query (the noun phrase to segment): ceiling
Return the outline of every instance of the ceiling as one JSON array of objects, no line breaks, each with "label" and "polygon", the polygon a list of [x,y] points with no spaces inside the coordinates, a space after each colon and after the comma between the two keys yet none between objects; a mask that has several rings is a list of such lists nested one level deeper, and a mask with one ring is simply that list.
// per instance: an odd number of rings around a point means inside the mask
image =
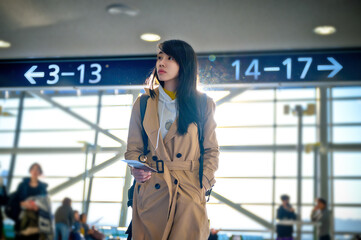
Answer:
[{"label": "ceiling", "polygon": [[[41,58],[91,56],[104,56],[143,55],[154,54],[156,50],[156,43],[140,40],[140,34],[148,32],[157,33],[162,37],[161,41],[168,39],[182,39],[190,43],[198,53],[279,50],[312,49],[361,47],[361,1],[356,0],[224,0],[61,0],[0,0],[0,39],[12,43],[10,48],[0,48],[0,59],[23,58]],[[139,13],[135,16],[125,14],[113,15],[107,12],[107,7],[113,4],[122,4]],[[338,31],[334,34],[329,36],[320,36],[313,33],[313,28],[320,25],[334,25]]]}]

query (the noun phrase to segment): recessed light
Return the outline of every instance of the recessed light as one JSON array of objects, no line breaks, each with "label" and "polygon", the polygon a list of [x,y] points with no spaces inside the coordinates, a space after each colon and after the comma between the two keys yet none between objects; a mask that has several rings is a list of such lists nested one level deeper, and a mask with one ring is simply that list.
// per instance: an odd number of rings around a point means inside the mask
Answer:
[{"label": "recessed light", "polygon": [[12,45],[10,43],[2,40],[0,40],[0,48],[8,48]]},{"label": "recessed light", "polygon": [[142,34],[140,38],[145,41],[153,42],[158,41],[162,38],[159,35],[151,33],[145,33],[143,34]]},{"label": "recessed light", "polygon": [[113,15],[116,15],[125,14],[129,16],[134,16],[138,15],[139,11],[139,10],[131,8],[129,6],[122,4],[114,4],[107,7],[108,14],[109,13]]},{"label": "recessed light", "polygon": [[330,26],[324,25],[326,26],[319,26],[315,28],[314,29],[314,33],[318,34],[319,35],[330,35],[335,33],[336,32],[336,28],[334,26]]}]

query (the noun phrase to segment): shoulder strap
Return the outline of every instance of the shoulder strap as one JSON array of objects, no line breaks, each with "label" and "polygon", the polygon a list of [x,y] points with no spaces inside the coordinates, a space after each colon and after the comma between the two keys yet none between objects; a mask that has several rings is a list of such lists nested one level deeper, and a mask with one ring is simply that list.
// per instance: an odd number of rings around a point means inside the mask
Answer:
[{"label": "shoulder strap", "polygon": [[146,109],[147,105],[147,100],[148,102],[149,95],[143,94],[140,98],[140,106],[141,122],[142,130],[143,148],[143,154],[146,155],[149,153],[148,146],[148,138],[146,133],[144,129],[143,123]]},{"label": "shoulder strap", "polygon": [[204,161],[203,157],[204,153],[204,144],[203,146],[204,138],[204,133],[203,135],[205,116],[205,112],[207,108],[207,96],[204,92],[200,97],[200,114],[198,122],[198,132],[200,151],[200,156],[199,160],[200,164],[199,170],[199,174],[200,188],[203,188],[203,181],[202,183],[203,175],[203,165]]},{"label": "shoulder strap", "polygon": [[[148,138],[146,133],[144,129],[143,123],[148,100],[149,96],[145,94],[143,94],[140,98],[140,107],[141,123],[142,131],[143,149],[143,155],[147,155],[149,153],[148,148]],[[135,178],[132,185],[129,189],[128,192],[128,198],[127,207],[132,206],[133,202],[133,194],[135,186],[136,180],[135,182]],[[130,226],[130,230],[129,229],[126,231],[132,231],[131,230],[131,224]]]}]

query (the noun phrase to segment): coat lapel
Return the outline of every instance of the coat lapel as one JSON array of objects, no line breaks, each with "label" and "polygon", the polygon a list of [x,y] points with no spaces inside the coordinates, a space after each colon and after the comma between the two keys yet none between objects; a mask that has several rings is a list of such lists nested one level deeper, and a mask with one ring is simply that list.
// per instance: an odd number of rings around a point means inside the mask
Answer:
[{"label": "coat lapel", "polygon": [[[157,90],[157,95],[154,99],[150,98],[148,100],[146,111],[144,116],[144,120],[143,124],[145,131],[147,134],[150,141],[150,143],[153,147],[153,149],[155,149],[157,144],[157,138],[159,127],[158,106],[158,92]],[[165,148],[165,147],[161,133],[159,133],[159,137],[158,148],[156,152],[158,156],[161,160],[170,160],[169,156]]]},{"label": "coat lapel", "polygon": [[166,145],[170,140],[176,136],[178,127],[178,118],[176,118],[174,122],[172,124],[169,130],[164,139],[164,144]]}]

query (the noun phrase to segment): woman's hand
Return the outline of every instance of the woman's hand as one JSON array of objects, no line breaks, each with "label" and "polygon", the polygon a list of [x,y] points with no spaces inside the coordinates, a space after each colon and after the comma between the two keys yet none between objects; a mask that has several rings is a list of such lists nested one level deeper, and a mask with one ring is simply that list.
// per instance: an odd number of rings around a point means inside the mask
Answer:
[{"label": "woman's hand", "polygon": [[29,200],[21,202],[21,206],[26,209],[28,210],[37,211],[38,211],[38,207],[35,202],[31,200]]},{"label": "woman's hand", "polygon": [[145,171],[141,169],[133,168],[131,168],[131,172],[135,179],[138,183],[143,183],[147,181],[151,178],[151,172],[149,171]]}]

